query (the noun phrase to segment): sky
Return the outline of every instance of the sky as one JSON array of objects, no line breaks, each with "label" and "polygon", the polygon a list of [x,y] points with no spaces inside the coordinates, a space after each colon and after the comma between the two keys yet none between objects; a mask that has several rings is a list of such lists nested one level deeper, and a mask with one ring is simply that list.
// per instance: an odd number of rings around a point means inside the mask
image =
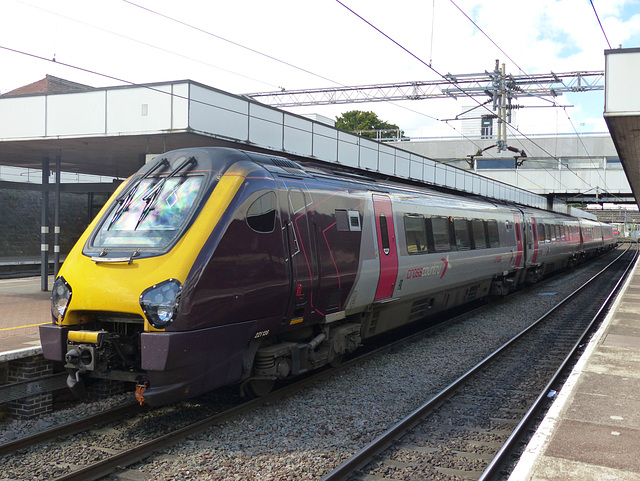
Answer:
[{"label": "sky", "polygon": [[[441,79],[441,75],[478,73],[493,70],[497,59],[510,74],[533,74],[604,70],[605,49],[640,47],[640,0],[398,0],[394,2],[375,0],[180,0],[3,0],[0,7],[0,94],[41,79],[48,74],[96,87],[190,79],[235,94],[291,89],[346,86]],[[469,98],[454,100],[430,100],[287,108],[296,114],[319,114],[332,119],[349,110],[372,110],[384,121],[398,125],[409,137],[441,137],[460,135],[447,120],[476,104]],[[519,109],[510,133],[545,134],[607,131],[603,118],[604,98],[602,91],[565,95],[552,99],[518,101],[538,108]]]}]

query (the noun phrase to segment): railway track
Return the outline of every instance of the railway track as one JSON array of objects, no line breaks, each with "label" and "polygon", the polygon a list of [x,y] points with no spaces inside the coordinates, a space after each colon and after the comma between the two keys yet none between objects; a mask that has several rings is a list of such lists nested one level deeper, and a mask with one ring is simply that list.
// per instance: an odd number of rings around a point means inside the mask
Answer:
[{"label": "railway track", "polygon": [[599,320],[637,256],[638,250],[627,249],[624,253],[521,333],[516,336],[404,419],[324,477],[321,481],[356,480],[378,481],[403,479],[474,480],[495,480],[502,466],[546,398],[559,388],[559,380],[570,360],[576,354]]},{"label": "railway track", "polygon": [[[82,463],[54,462],[52,470],[54,481],[88,480],[99,479],[149,456],[155,451],[174,444],[188,437],[202,432],[211,427],[228,421],[265,405],[277,403],[281,399],[288,397],[310,385],[326,379],[380,354],[417,338],[423,337],[457,322],[471,312],[480,312],[491,307],[484,305],[461,315],[445,320],[431,327],[407,334],[399,335],[395,341],[359,352],[357,356],[346,361],[336,368],[323,370],[262,397],[246,401],[232,394],[229,390],[200,397],[194,403],[186,401],[175,406],[154,410],[152,415],[147,408],[141,410],[137,403],[128,404],[75,421],[67,423],[0,445],[0,465],[3,456],[34,450],[42,450],[46,459],[48,447],[41,447],[51,440],[56,440],[71,443],[80,436],[91,452],[94,438],[110,432],[110,424],[123,423],[132,425],[145,424],[154,421],[145,421],[145,415],[157,419],[162,417],[167,426],[165,433],[152,439],[142,440],[131,447],[115,450],[111,447],[98,449],[102,451],[99,460],[86,465]],[[198,420],[191,423],[171,420],[172,413],[180,410],[182,415],[185,409],[194,411],[189,417]],[[58,442],[50,448],[59,451],[61,446]],[[219,406],[212,414],[211,406]],[[89,452],[87,458],[96,457]],[[96,447],[101,443],[95,440]],[[79,450],[76,444],[72,449]]]},{"label": "railway track", "polygon": [[[130,413],[125,407],[119,415],[117,424],[131,426],[122,430],[125,437],[136,438],[126,448],[123,441],[114,442],[110,439],[116,430],[114,420],[109,418],[110,414],[105,414],[100,418],[85,420],[84,426],[64,427],[64,431],[57,432],[53,430],[43,433],[44,437],[19,440],[11,446],[7,445],[0,446],[0,456],[19,450],[18,454],[32,452],[41,457],[55,459],[58,452],[73,453],[73,457],[66,455],[60,460],[50,463],[53,467],[52,472],[38,479],[76,480],[98,479],[118,469],[148,457],[151,453],[173,445],[183,439],[256,409],[261,405],[277,404],[279,400],[302,390],[308,385],[336,375],[340,371],[330,370],[310,377],[276,392],[269,396],[244,403],[239,400],[225,405],[210,397],[199,401],[200,405],[207,405],[209,409],[198,406],[198,402],[183,404],[155,411],[147,416],[139,414],[139,409],[132,408]],[[373,351],[362,357],[347,362],[340,367],[346,370],[369,357],[374,357],[384,350],[392,350],[398,345],[407,343],[410,338],[404,337],[396,342]],[[432,332],[444,329],[460,320],[454,318],[429,330],[416,333],[413,337],[429,336]],[[161,424],[167,426],[159,436],[144,436],[147,426]],[[58,438],[54,447],[40,447],[47,439]],[[173,413],[181,412],[180,421],[172,421]],[[189,413],[190,423],[181,418],[185,412]],[[476,311],[495,308],[495,304],[488,307],[484,306]],[[467,311],[462,317],[470,316]],[[91,459],[96,461],[88,465]],[[49,448],[54,452],[49,454]]]}]

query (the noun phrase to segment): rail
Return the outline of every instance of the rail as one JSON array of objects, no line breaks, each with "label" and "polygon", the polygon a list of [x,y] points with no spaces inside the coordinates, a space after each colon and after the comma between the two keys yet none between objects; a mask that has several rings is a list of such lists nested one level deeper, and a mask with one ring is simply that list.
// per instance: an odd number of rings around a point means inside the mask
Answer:
[{"label": "rail", "polygon": [[[459,388],[467,383],[518,341],[537,327],[611,268],[629,251],[629,247],[624,252],[568,296],[525,329],[504,344],[457,379],[450,385],[441,391],[358,452],[324,477],[320,481],[337,481],[347,479],[366,466],[393,444],[406,433],[416,426],[455,393]],[[557,378],[580,345],[602,312],[610,302],[630,268],[637,259],[638,249],[620,279],[607,297],[598,311],[564,360],[537,397],[527,412],[489,464],[481,476],[483,481],[489,478],[501,464],[504,458],[538,409],[548,392],[549,388]]]}]

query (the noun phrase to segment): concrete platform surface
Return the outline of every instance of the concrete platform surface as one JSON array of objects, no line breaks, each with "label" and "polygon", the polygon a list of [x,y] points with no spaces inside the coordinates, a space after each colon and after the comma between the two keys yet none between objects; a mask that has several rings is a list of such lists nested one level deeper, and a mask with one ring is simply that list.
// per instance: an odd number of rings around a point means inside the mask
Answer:
[{"label": "concrete platform surface", "polygon": [[40,277],[30,277],[14,279],[0,279],[0,353],[24,349],[29,349],[40,346],[38,331],[39,325],[51,323],[50,304],[51,292],[40,290]]},{"label": "concrete platform surface", "polygon": [[508,481],[567,481],[640,480],[640,271],[637,264],[605,321],[592,339],[521,458]]}]

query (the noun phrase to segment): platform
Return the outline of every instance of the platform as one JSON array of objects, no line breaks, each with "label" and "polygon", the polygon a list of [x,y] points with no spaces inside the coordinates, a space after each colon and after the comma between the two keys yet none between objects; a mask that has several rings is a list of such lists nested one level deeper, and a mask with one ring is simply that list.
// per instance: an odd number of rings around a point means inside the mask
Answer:
[{"label": "platform", "polygon": [[[40,291],[40,277],[26,277],[28,278],[6,279],[0,279],[0,361],[10,360],[18,356],[30,356],[40,352],[40,344],[38,330],[39,325],[51,323],[50,305],[51,293],[47,291]],[[51,276],[49,282],[53,282]]]},{"label": "platform", "polygon": [[622,481],[640,480],[640,271],[637,263],[605,321],[590,342],[522,456],[508,481],[564,481],[568,480],[595,481],[611,480]]}]

